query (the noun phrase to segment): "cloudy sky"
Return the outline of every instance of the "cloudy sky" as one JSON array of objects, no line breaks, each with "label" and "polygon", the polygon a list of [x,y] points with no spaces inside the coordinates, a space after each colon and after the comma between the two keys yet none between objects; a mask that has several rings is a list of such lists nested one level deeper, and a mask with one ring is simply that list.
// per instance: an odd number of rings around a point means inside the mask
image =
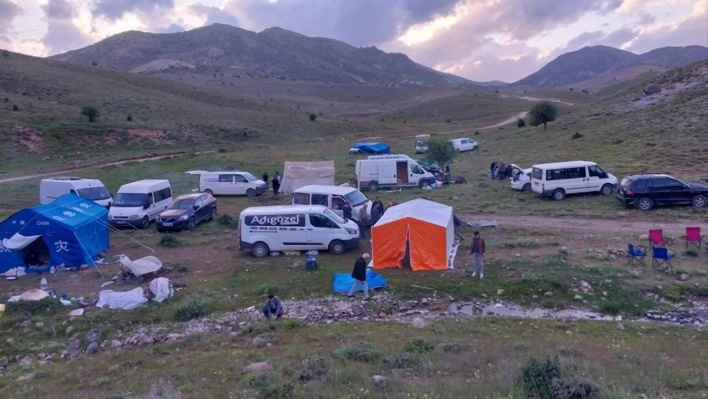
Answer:
[{"label": "cloudy sky", "polygon": [[269,27],[277,26],[307,35],[333,38],[358,46],[376,46],[386,51],[405,53],[416,62],[477,81],[499,80],[514,81],[534,72],[560,54],[590,45],[608,45],[639,53],[663,46],[708,45],[708,0],[0,0],[0,48],[38,56],[47,56],[82,47],[123,31],[132,30],[166,33],[192,29],[218,22],[258,32]]}]

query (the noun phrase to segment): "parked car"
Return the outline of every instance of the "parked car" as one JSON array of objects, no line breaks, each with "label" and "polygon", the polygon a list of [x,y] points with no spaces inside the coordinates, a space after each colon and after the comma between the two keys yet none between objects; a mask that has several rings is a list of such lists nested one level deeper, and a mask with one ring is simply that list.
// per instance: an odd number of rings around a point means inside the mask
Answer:
[{"label": "parked car", "polygon": [[522,191],[531,191],[531,178],[532,168],[522,169],[518,166],[514,164],[509,164],[512,168],[512,175],[510,178],[511,184],[511,188]]},{"label": "parked car", "polygon": [[217,203],[215,198],[211,195],[207,193],[197,193],[180,196],[171,203],[166,210],[160,213],[156,220],[156,227],[158,232],[163,232],[167,230],[193,230],[201,222],[207,220],[214,220],[217,216]]},{"label": "parked car", "polygon": [[603,170],[600,166],[593,162],[581,161],[571,161],[532,165],[531,190],[543,196],[548,196],[557,201],[563,200],[567,195],[581,193],[598,192],[604,195],[610,195],[618,184],[618,179],[613,175]]},{"label": "parked car", "polygon": [[199,186],[197,191],[207,193],[213,196],[218,195],[245,195],[249,197],[259,196],[267,191],[267,183],[257,178],[250,173],[243,171],[224,171],[212,172],[197,170],[184,172],[187,174],[200,175]]},{"label": "parked car", "polygon": [[473,151],[478,149],[478,145],[475,141],[468,138],[461,138],[459,139],[447,140],[452,143],[454,148],[459,152],[469,151]]},{"label": "parked car", "polygon": [[353,147],[349,149],[349,154],[352,155],[361,154],[364,152],[359,148]]},{"label": "parked car", "polygon": [[439,169],[438,164],[433,161],[425,160],[416,160],[416,161],[422,168],[428,172],[433,173],[433,174],[439,171]]},{"label": "parked car", "polygon": [[668,175],[662,174],[646,174],[642,175],[632,175],[624,178],[621,185],[616,194],[616,198],[622,203],[627,206],[634,206],[641,211],[648,211],[657,205],[680,204],[690,204],[696,208],[704,208],[708,203],[708,186],[696,183],[687,183]]}]

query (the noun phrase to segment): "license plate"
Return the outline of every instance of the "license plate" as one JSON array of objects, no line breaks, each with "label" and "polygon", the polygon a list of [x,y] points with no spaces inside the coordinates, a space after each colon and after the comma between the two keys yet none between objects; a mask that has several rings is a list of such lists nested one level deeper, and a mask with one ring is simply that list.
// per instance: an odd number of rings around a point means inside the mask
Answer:
[{"label": "license plate", "polygon": [[172,223],[163,223],[163,226],[169,227],[175,225]]},{"label": "license plate", "polygon": [[116,221],[116,224],[123,225],[127,223],[124,221]]}]

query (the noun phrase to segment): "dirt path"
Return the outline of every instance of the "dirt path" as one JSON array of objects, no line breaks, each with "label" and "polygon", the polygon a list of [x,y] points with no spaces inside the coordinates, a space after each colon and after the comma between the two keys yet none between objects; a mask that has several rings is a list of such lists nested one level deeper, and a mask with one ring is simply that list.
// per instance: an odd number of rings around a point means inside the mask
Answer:
[{"label": "dirt path", "polygon": [[[503,126],[517,121],[518,118],[522,118],[521,119],[525,118],[528,113],[527,111],[523,111],[499,123],[492,125],[484,127],[478,128],[475,129],[478,130],[482,130],[491,129]],[[471,130],[473,129],[469,129],[467,130]]]},{"label": "dirt path", "polygon": [[629,234],[648,234],[649,229],[663,229],[665,235],[676,235],[685,234],[685,227],[696,225],[696,220],[690,219],[650,220],[594,219],[571,217],[504,215],[459,214],[461,218],[467,222],[471,222],[483,220],[488,221],[496,220],[501,227],[512,227],[546,229],[571,232],[575,234],[583,232],[594,234],[622,233]]},{"label": "dirt path", "polygon": [[[179,152],[177,153],[172,153],[153,156],[138,157],[113,161],[101,162],[99,163],[81,167],[71,168],[56,171],[49,173],[45,173],[20,176],[10,178],[0,179],[0,183],[25,180],[40,177],[53,176],[100,167],[124,164],[130,162],[141,162],[157,160],[167,157],[173,157],[185,155],[188,153],[186,152]],[[197,154],[204,154],[213,153],[216,151],[210,150],[208,151],[201,151],[195,153]]]}]

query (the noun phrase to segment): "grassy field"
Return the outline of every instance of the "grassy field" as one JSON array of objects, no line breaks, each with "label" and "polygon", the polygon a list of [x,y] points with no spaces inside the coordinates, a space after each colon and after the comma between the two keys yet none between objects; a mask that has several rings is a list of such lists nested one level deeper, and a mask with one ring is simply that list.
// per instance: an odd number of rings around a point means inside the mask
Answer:
[{"label": "grassy field", "polygon": [[[242,169],[257,175],[282,171],[284,161],[335,160],[337,184],[352,178],[357,157],[346,152],[354,142],[374,137],[391,145],[392,152],[413,155],[413,135],[423,133],[472,138],[479,143],[479,151],[460,154],[451,166],[453,176],[464,175],[469,183],[431,190],[365,193],[400,202],[421,196],[454,206],[455,212],[471,220],[504,220],[497,228],[480,228],[489,246],[485,279],[473,279],[465,270],[470,260],[463,249],[457,256],[454,270],[443,273],[414,273],[409,270],[381,270],[391,285],[385,290],[398,299],[417,299],[431,295],[487,303],[498,300],[557,309],[576,307],[632,318],[650,309],[670,309],[677,303],[706,302],[708,284],[704,252],[675,247],[674,271],[664,272],[610,257],[607,250],[623,250],[647,231],[630,226],[663,226],[666,232],[680,237],[684,224],[704,225],[707,210],[667,206],[645,214],[622,207],[613,196],[577,195],[558,202],[511,190],[508,183],[489,180],[489,163],[500,158],[525,168],[537,163],[577,159],[593,160],[618,177],[643,171],[664,172],[696,182],[707,178],[704,135],[708,94],[705,84],[645,106],[639,85],[608,98],[568,90],[531,93],[498,93],[484,89],[411,89],[243,82],[213,90],[198,82],[187,84],[13,55],[0,60],[0,107],[0,128],[7,143],[0,151],[3,177],[23,176],[130,157],[185,151],[181,156],[86,169],[71,174],[101,179],[112,193],[127,182],[149,178],[169,178],[175,194],[185,194],[198,186],[196,178],[183,172],[195,169]],[[440,319],[421,329],[393,322],[364,322],[310,326],[288,321],[273,327],[258,324],[230,339],[223,334],[193,334],[182,341],[132,350],[106,350],[68,362],[23,366],[14,361],[0,380],[2,397],[145,397],[152,391],[165,393],[164,397],[481,398],[523,397],[519,376],[533,358],[558,355],[566,379],[577,387],[590,380],[601,398],[705,397],[708,393],[705,328],[626,322],[622,331],[615,323],[476,318]],[[104,339],[150,326],[180,327],[174,312],[188,298],[201,298],[215,315],[260,304],[271,291],[286,300],[330,296],[333,273],[348,273],[357,255],[370,249],[370,243],[342,256],[318,255],[319,271],[308,273],[301,268],[304,256],[257,259],[238,251],[237,226],[210,222],[191,232],[163,235],[154,230],[127,230],[112,236],[111,255],[158,256],[170,270],[169,279],[188,284],[173,300],[120,313],[90,308],[85,316],[68,323],[65,316],[0,316],[0,358],[50,352],[56,359],[69,338],[67,324],[80,333],[99,328]],[[50,277],[50,287],[73,296],[97,297],[101,283],[116,273],[114,265]],[[534,101],[527,98],[557,98],[561,116],[547,128],[517,127],[515,123],[492,129],[482,129],[527,109]],[[1,183],[0,218],[37,203],[40,177]],[[265,196],[256,199],[219,197],[219,212],[235,218],[248,206],[288,203],[289,197],[274,201]],[[33,278],[0,282],[0,300],[38,286]],[[97,124],[84,122],[78,108],[89,100],[107,111]],[[670,72],[658,80],[666,88],[692,76],[691,69]],[[272,373],[246,373],[243,366],[265,360],[276,368]],[[249,345],[254,336],[264,337],[274,345],[256,349]],[[579,291],[582,280],[594,287],[590,295]],[[370,379],[376,373],[388,378],[378,387]],[[537,218],[526,224],[514,222],[514,216]],[[314,123],[307,119],[308,112],[322,113]],[[686,282],[675,280],[681,272],[691,276]],[[154,249],[154,253],[125,236]]]}]

